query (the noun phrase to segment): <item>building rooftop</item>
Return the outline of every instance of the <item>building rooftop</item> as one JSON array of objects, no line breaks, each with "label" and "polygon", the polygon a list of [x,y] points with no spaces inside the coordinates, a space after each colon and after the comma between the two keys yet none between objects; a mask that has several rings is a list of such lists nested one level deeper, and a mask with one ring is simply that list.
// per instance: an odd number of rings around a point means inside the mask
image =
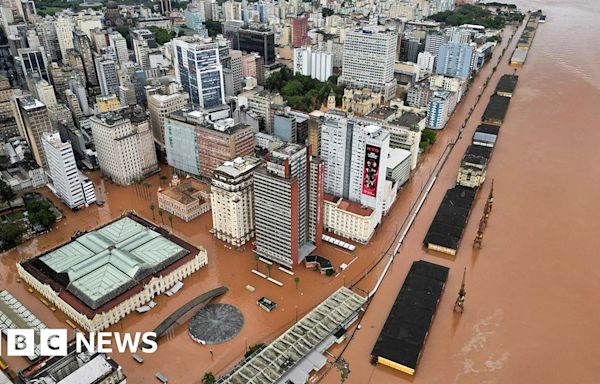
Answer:
[{"label": "building rooftop", "polygon": [[256,168],[260,163],[260,159],[253,157],[245,157],[243,158],[239,157],[233,160],[225,162],[224,164],[215,169],[214,173],[219,173],[231,178],[235,178],[252,170]]},{"label": "building rooftop", "polygon": [[416,114],[411,112],[408,112],[403,114],[398,118],[393,120],[391,123],[397,125],[406,127],[410,127],[417,124],[424,119],[424,118]]},{"label": "building rooftop", "polygon": [[503,121],[507,113],[510,101],[510,98],[501,96],[495,94],[491,97],[489,102],[483,114],[482,120],[496,120]]},{"label": "building rooftop", "polygon": [[382,120],[386,120],[390,117],[397,113],[397,109],[389,107],[381,107],[373,109],[370,113],[369,113],[365,116],[372,119]]},{"label": "building rooftop", "polygon": [[203,205],[206,201],[201,196],[202,192],[207,192],[207,186],[204,184],[193,178],[190,177],[180,182],[178,185],[159,191],[159,193],[164,195],[181,203],[187,205],[197,201]]},{"label": "building rooftop", "polygon": [[387,169],[393,169],[397,167],[397,166],[401,164],[411,156],[411,151],[399,148],[389,148],[389,161],[387,165]]},{"label": "building rooftop", "polygon": [[118,304],[140,290],[155,275],[172,269],[194,257],[199,253],[198,249],[176,237],[133,214],[129,214],[90,232],[75,235],[70,242],[59,246],[40,256],[22,261],[21,266],[38,280],[50,286],[61,298],[80,312],[92,319],[96,313],[104,312]]},{"label": "building rooftop", "polygon": [[27,111],[39,108],[45,107],[45,104],[40,101],[32,96],[26,96],[18,98],[19,103],[23,109]]},{"label": "building rooftop", "polygon": [[513,75],[505,74],[500,79],[497,85],[496,89],[496,93],[507,93],[511,94],[513,93],[516,86],[518,80],[518,76],[517,75]]},{"label": "building rooftop", "polygon": [[324,201],[330,202],[335,204],[338,209],[355,214],[361,216],[365,217],[369,217],[374,213],[373,209],[363,206],[359,203],[344,199],[330,194],[324,193]]}]

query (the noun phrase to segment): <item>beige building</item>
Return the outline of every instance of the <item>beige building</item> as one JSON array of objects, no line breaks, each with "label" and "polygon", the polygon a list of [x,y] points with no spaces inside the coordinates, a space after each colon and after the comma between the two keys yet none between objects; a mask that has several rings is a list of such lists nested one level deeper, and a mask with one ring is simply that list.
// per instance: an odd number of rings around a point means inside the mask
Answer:
[{"label": "beige building", "polygon": [[235,246],[241,246],[252,238],[255,230],[254,207],[253,174],[260,163],[259,159],[252,157],[245,157],[226,162],[221,166],[215,169],[212,180],[211,191],[212,214],[213,220],[213,230],[216,237]]},{"label": "beige building", "polygon": [[115,94],[112,94],[107,96],[100,96],[96,97],[96,103],[99,113],[114,111],[121,108],[121,102]]},{"label": "beige building", "polygon": [[147,96],[148,109],[150,117],[150,123],[154,137],[161,147],[164,147],[165,137],[165,120],[171,113],[181,109],[186,106],[189,100],[189,95],[181,92],[177,92],[169,95],[156,94]]},{"label": "beige building", "polygon": [[159,189],[157,194],[158,198],[159,208],[176,216],[187,222],[209,211],[211,207],[208,190],[206,185],[193,178],[189,177],[182,181],[175,174],[169,188],[165,189]]},{"label": "beige building", "polygon": [[345,88],[342,100],[342,110],[352,112],[356,115],[366,115],[374,109],[379,107],[381,104],[382,94],[368,89],[359,89]]},{"label": "beige building", "polygon": [[258,92],[254,91],[248,91],[241,93],[238,97],[238,102],[240,106],[245,106],[259,116],[263,122],[266,132],[272,135],[272,125],[270,109],[271,104],[284,104],[283,98],[280,94],[276,93],[273,94],[266,90],[263,90]]},{"label": "beige building", "polygon": [[118,322],[130,313],[147,303],[208,263],[207,253],[204,248],[197,248],[131,213],[93,231],[82,234],[72,240],[36,257],[21,261],[16,265],[20,278],[86,331],[95,332],[101,331]]},{"label": "beige building", "polygon": [[153,137],[148,121],[143,114],[138,111],[131,113],[124,111],[117,112],[107,112],[99,114],[90,118],[92,132],[96,148],[99,165],[103,174],[118,184],[127,185],[139,178],[147,177],[159,170],[157,160]]},{"label": "beige building", "polygon": [[373,235],[378,222],[374,209],[362,207],[359,203],[349,201],[329,194],[325,194],[324,199],[324,229],[339,236],[364,244],[368,243]]}]

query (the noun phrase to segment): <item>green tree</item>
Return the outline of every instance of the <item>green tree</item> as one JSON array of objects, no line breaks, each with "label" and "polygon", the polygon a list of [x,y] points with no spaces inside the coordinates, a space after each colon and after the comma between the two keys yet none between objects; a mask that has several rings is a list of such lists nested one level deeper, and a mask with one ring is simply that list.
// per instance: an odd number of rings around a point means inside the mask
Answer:
[{"label": "green tree", "polygon": [[168,179],[166,175],[162,175],[162,173],[159,178],[162,186],[162,183],[166,181]]},{"label": "green tree", "polygon": [[259,343],[250,347],[244,356],[246,358],[250,356],[256,352],[262,350],[265,346],[265,344],[263,343]]},{"label": "green tree", "polygon": [[169,223],[170,221],[171,230],[173,230],[173,216],[171,213],[168,217]]},{"label": "green tree", "polygon": [[294,277],[294,281],[295,283],[296,289],[298,289],[298,285],[300,281],[300,278],[298,277]]},{"label": "green tree", "polygon": [[329,8],[323,7],[322,10],[322,16],[325,17],[331,16],[335,14],[335,12],[334,10]]},{"label": "green tree", "polygon": [[201,381],[202,383],[203,384],[213,384],[216,382],[216,378],[214,376],[212,372],[206,372]]},{"label": "green tree", "polygon": [[30,200],[27,204],[28,217],[30,222],[35,225],[40,225],[47,229],[51,227],[56,221],[56,216],[52,209],[51,203],[44,199],[37,199],[33,200]]},{"label": "green tree", "polygon": [[207,29],[210,37],[214,37],[218,35],[218,34],[222,34],[222,26],[221,22],[214,20],[206,20],[205,22],[205,26]]},{"label": "green tree", "polygon": [[436,141],[437,134],[434,130],[427,128],[421,132],[421,140],[419,144],[419,145],[421,149],[425,149],[429,146],[434,144]]},{"label": "green tree", "polygon": [[154,204],[150,204],[150,206],[149,207],[152,213],[153,217],[153,221],[157,221],[155,219],[155,206]]},{"label": "green tree", "polygon": [[266,267],[267,267],[268,275],[269,279],[271,276],[271,274],[272,264],[267,264]]},{"label": "green tree", "polygon": [[164,226],[163,210],[161,209],[159,209],[158,213],[161,219],[162,225]]},{"label": "green tree", "polygon": [[176,36],[176,32],[171,32],[163,28],[162,28],[155,26],[149,26],[148,29],[152,32],[155,37],[156,42],[160,45],[162,45],[170,41]]},{"label": "green tree", "polygon": [[255,255],[256,267],[256,271],[259,271],[259,261],[260,257],[261,256]]},{"label": "green tree", "polygon": [[16,196],[16,194],[10,185],[5,182],[4,180],[0,179],[0,200],[8,204],[11,209],[12,207],[12,200],[14,200]]},{"label": "green tree", "polygon": [[22,224],[18,223],[9,223],[5,224],[0,224],[0,243],[2,243],[2,249],[4,250],[9,249],[19,244],[22,240],[23,234],[25,233],[26,229]]}]

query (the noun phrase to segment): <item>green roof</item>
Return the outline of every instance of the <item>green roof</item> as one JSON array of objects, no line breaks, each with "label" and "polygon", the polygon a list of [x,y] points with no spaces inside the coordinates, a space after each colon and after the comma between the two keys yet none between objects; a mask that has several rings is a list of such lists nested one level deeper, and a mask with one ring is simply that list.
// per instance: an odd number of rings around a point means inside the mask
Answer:
[{"label": "green roof", "polygon": [[125,217],[97,230],[83,235],[71,242],[45,255],[39,259],[56,274],[60,274],[68,280],[67,289],[92,308],[96,309],[133,286],[152,273],[161,269],[187,254],[187,250],[153,230],[129,218]]}]

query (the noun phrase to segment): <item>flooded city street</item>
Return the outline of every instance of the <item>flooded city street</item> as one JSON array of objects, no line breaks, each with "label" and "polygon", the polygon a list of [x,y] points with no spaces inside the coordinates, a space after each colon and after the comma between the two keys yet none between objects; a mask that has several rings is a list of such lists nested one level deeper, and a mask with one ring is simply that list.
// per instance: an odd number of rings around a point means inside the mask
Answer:
[{"label": "flooded city street", "polygon": [[[600,160],[597,148],[598,126],[597,108],[600,104],[600,51],[596,43],[586,42],[580,36],[600,33],[600,3],[585,1],[517,1],[523,9],[543,9],[548,16],[547,22],[539,28],[525,66],[517,71],[520,78],[488,170],[488,180],[494,179],[494,205],[480,250],[472,251],[471,246],[490,186],[489,180],[478,197],[456,259],[425,252],[422,241],[445,190],[454,184],[459,161],[485,106],[479,106],[438,180],[361,324],[361,328],[343,355],[350,365],[349,383],[597,383],[600,375],[596,357],[600,355],[600,346],[593,341],[600,337],[598,300],[600,269],[597,252],[600,241],[597,235],[600,225],[600,171],[596,166]],[[423,259],[450,267],[450,275],[415,375],[411,377],[389,368],[369,365],[370,353],[411,263]],[[465,313],[458,316],[452,310],[461,282],[463,266],[467,268]],[[339,373],[333,368],[323,383],[339,383]],[[504,60],[497,72],[513,73]],[[456,129],[456,119],[447,128]],[[490,82],[495,85],[498,75]]]}]

